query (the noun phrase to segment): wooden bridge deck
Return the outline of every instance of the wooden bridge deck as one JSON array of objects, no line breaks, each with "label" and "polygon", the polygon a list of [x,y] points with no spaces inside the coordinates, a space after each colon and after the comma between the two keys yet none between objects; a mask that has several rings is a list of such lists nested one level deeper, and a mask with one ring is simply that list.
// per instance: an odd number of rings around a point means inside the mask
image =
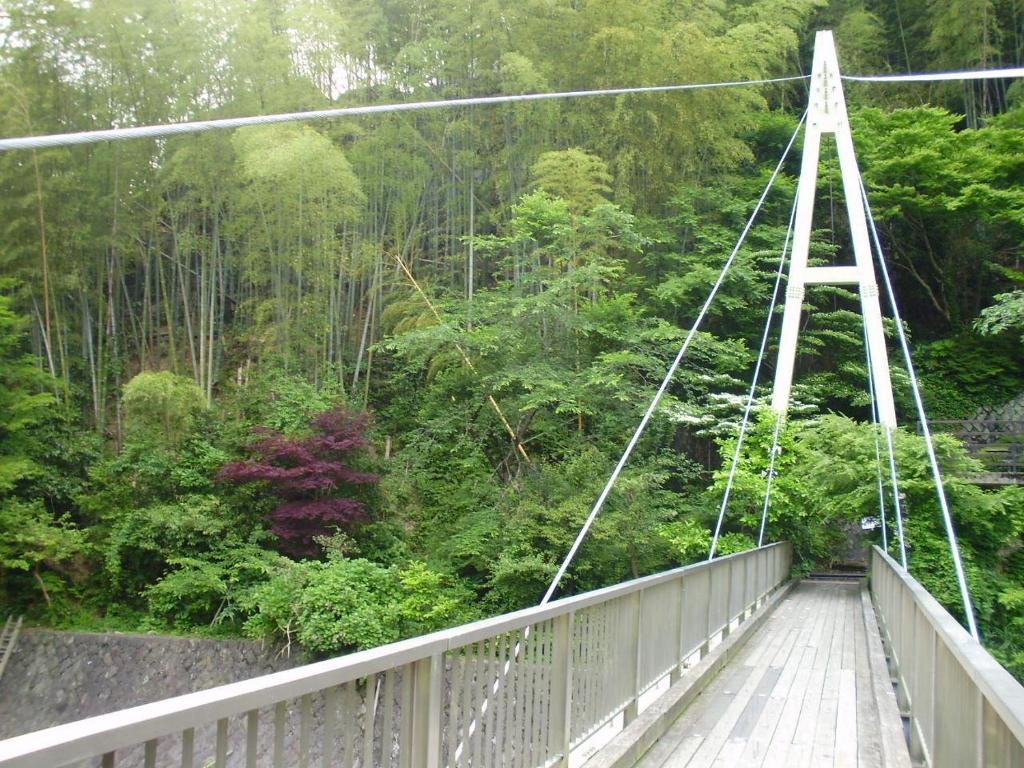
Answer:
[{"label": "wooden bridge deck", "polygon": [[804,582],[796,586],[738,654],[638,763],[639,768],[694,768],[698,766],[849,766],[856,768],[911,765],[873,611],[867,593],[859,582]]}]

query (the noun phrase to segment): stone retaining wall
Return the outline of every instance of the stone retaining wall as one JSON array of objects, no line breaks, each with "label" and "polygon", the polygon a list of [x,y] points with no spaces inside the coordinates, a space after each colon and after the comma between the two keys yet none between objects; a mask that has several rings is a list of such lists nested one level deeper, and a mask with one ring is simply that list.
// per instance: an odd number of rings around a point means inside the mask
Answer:
[{"label": "stone retaining wall", "polygon": [[300,658],[285,659],[256,642],[141,635],[74,633],[25,628],[20,635],[0,683],[0,739],[173,696],[221,685],[296,666]]}]

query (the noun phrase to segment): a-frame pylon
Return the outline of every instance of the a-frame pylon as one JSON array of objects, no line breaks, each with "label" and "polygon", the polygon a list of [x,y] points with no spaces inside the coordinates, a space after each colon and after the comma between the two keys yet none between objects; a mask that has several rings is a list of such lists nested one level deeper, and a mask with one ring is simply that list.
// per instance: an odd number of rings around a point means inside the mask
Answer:
[{"label": "a-frame pylon", "polygon": [[[880,423],[890,429],[897,427],[885,340],[859,172],[854,150],[833,36],[830,31],[819,31],[816,36],[794,227],[793,246],[773,394],[772,408],[782,416],[788,409],[805,286],[816,284],[845,284],[858,285]],[[851,230],[855,264],[850,266],[807,267],[822,134],[832,134],[835,140],[841,172],[843,191]]]}]

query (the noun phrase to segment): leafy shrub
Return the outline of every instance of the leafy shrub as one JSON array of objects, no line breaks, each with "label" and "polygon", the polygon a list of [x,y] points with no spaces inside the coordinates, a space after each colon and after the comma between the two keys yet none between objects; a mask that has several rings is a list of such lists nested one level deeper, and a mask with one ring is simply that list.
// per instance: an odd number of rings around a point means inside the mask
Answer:
[{"label": "leafy shrub", "polygon": [[243,628],[250,637],[279,639],[290,645],[294,639],[311,655],[321,657],[386,644],[402,637],[427,633],[466,620],[474,615],[471,605],[472,593],[449,577],[434,571],[421,562],[413,561],[404,568],[386,567],[365,559],[336,558],[325,562],[283,560],[267,581],[251,589],[243,602],[250,615]]},{"label": "leafy shrub", "polygon": [[127,440],[139,442],[154,442],[167,447],[176,447],[187,433],[191,417],[206,406],[206,402],[202,392],[191,379],[166,371],[144,371],[133,378],[124,386],[125,428]]},{"label": "leafy shrub", "polygon": [[270,516],[273,532],[281,541],[284,549],[300,556],[316,554],[318,550],[316,540],[366,517],[365,503],[349,496],[353,486],[373,484],[379,479],[376,475],[355,470],[346,463],[350,455],[368,444],[365,435],[368,419],[366,415],[354,414],[337,407],[315,416],[310,423],[310,434],[288,437],[279,432],[266,428],[255,430],[263,436],[249,447],[258,457],[252,460],[227,462],[218,475],[221,480],[237,483],[264,483],[280,502]]}]

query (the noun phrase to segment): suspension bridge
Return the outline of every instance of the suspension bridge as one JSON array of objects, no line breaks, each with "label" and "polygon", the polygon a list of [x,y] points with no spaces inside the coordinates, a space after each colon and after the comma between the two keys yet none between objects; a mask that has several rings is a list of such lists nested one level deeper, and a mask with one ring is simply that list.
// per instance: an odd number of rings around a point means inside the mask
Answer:
[{"label": "suspension bridge", "polygon": [[[843,95],[843,80],[907,82],[1024,76],[1024,69],[852,78],[841,75],[831,33],[819,32],[816,44],[806,112],[674,360],[539,606],[358,653],[59,726],[0,742],[0,766],[290,766],[475,767],[482,766],[619,768],[625,766],[1024,766],[1024,688],[982,648],[956,535],[896,299],[857,163]],[[675,374],[802,128],[804,137],[800,181],[734,454],[707,561],[571,597],[554,599],[557,588]],[[788,407],[805,285],[855,284],[861,300],[870,393],[879,437],[876,449],[882,546],[870,550],[867,578],[792,581],[789,543],[763,541],[779,432]],[[967,626],[961,626],[909,573],[891,435],[897,424],[875,264],[895,323],[931,468]],[[787,263],[782,327],[772,400],[776,424],[758,548],[726,556],[715,556]],[[832,267],[807,266],[820,146],[823,134],[836,140],[855,263]],[[0,140],[0,151],[230,128],[242,125],[389,110],[383,106]],[[392,111],[450,105],[750,85],[744,82],[501,97],[390,106]],[[884,492],[883,471],[890,473],[891,497]]]}]

